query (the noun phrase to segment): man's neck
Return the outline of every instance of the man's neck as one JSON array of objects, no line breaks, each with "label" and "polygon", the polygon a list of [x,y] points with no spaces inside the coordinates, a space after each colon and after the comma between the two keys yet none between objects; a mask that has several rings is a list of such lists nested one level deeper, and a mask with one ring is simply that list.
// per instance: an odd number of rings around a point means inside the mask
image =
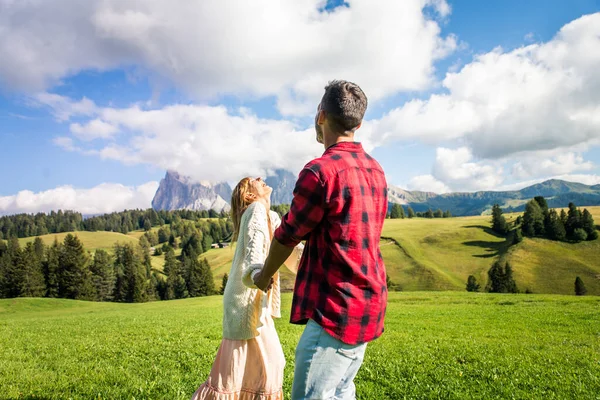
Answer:
[{"label": "man's neck", "polygon": [[339,143],[348,142],[354,142],[354,135],[352,134],[353,135],[348,135],[344,136],[340,135],[335,137],[328,140],[324,140],[324,145],[325,149],[327,149],[332,146]]}]

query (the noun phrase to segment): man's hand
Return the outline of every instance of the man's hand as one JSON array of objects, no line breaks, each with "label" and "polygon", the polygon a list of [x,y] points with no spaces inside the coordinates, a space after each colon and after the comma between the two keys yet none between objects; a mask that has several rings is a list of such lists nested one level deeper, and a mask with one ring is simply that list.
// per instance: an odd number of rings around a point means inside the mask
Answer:
[{"label": "man's hand", "polygon": [[275,280],[271,277],[267,276],[263,274],[263,270],[262,270],[255,274],[254,279],[254,284],[261,290],[265,292],[267,292],[272,286]]}]

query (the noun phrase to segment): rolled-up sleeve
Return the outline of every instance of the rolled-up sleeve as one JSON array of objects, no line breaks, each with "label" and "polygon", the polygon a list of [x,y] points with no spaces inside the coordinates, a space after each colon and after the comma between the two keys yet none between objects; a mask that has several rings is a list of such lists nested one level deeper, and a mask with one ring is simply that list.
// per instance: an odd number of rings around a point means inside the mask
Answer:
[{"label": "rolled-up sleeve", "polygon": [[285,246],[294,247],[306,236],[312,232],[322,220],[325,212],[324,207],[324,192],[323,185],[318,175],[312,169],[305,167],[300,174],[293,193],[293,197],[289,212],[284,217],[279,228],[274,232],[274,237],[277,241]]}]

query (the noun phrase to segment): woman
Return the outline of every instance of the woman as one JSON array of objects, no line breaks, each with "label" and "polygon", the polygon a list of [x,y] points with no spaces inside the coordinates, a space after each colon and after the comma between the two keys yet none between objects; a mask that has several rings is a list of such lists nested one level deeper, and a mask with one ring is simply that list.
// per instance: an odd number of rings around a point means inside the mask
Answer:
[{"label": "woman", "polygon": [[[224,294],[223,338],[210,374],[207,380],[195,393],[191,400],[283,400],[282,385],[285,362],[283,351],[274,324],[273,317],[280,318],[280,282],[278,274],[274,277],[271,289],[265,294],[254,285],[253,277],[262,267],[267,256],[274,229],[278,227],[281,221],[277,213],[270,211],[270,197],[272,189],[259,178],[243,178],[233,190],[231,202],[231,214],[234,226],[233,241],[238,241]],[[303,249],[300,245],[286,262],[286,266],[295,272]]]}]

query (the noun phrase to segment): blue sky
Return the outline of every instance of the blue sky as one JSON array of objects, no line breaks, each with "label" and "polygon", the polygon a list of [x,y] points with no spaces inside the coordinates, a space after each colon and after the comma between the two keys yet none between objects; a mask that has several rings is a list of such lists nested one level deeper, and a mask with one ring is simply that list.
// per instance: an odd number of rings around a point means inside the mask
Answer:
[{"label": "blue sky", "polygon": [[[332,2],[318,15],[319,1],[291,2],[277,9],[220,10],[207,17],[205,9],[165,10],[159,2],[149,1],[141,10],[129,9],[113,1],[69,8],[69,1],[49,1],[43,5],[21,4],[6,5],[7,16],[0,18],[0,29],[10,33],[0,40],[0,58],[11,61],[0,68],[0,168],[5,171],[0,188],[0,213],[27,212],[70,207],[101,211],[148,205],[153,191],[168,167],[199,180],[234,180],[246,174],[265,174],[282,167],[297,173],[300,166],[321,151],[313,141],[312,116],[326,80],[345,74],[364,88],[370,101],[365,124],[356,134],[385,168],[390,183],[404,188],[437,191],[468,191],[518,187],[552,177],[600,184],[600,123],[594,111],[599,109],[600,68],[589,67],[600,58],[600,2],[591,0],[559,1],[432,1],[423,9],[413,0],[401,6],[389,0],[377,4],[356,0],[336,9],[340,2]],[[66,11],[54,21],[44,15],[52,3]],[[26,12],[31,14],[26,24],[20,18]],[[528,44],[535,48],[520,52]]]}]

